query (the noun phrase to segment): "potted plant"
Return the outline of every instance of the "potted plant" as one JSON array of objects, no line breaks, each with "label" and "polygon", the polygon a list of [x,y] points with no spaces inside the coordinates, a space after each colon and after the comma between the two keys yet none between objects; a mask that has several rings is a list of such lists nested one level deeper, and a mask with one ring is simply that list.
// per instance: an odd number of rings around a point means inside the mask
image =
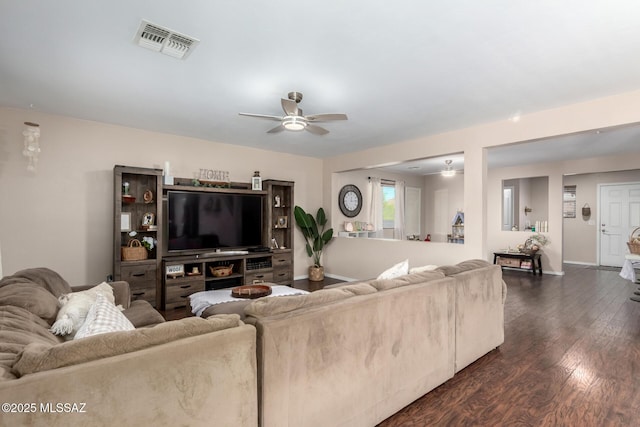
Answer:
[{"label": "potted plant", "polygon": [[333,228],[325,229],[327,219],[323,208],[319,208],[316,214],[315,218],[310,214],[305,212],[300,206],[295,206],[294,211],[295,221],[302,232],[306,242],[306,249],[308,256],[313,258],[314,264],[309,267],[309,280],[314,281],[322,281],[324,278],[324,269],[321,263],[321,257],[324,247],[331,241],[333,234]]}]

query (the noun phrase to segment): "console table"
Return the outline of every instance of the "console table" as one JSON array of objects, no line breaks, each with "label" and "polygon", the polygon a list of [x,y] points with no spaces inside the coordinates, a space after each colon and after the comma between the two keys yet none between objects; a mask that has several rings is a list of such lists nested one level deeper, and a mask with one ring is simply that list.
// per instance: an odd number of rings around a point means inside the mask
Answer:
[{"label": "console table", "polygon": [[536,269],[542,276],[541,254],[537,252],[531,254],[518,252],[494,252],[494,263],[502,266],[503,267],[509,267],[530,270],[536,275]]}]

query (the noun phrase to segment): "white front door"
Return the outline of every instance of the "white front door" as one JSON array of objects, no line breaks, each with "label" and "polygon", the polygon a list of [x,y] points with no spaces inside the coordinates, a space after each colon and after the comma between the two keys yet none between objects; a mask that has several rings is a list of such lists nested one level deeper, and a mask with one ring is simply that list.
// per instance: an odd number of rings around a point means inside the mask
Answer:
[{"label": "white front door", "polygon": [[599,251],[600,265],[621,267],[625,260],[625,254],[629,252],[626,244],[633,229],[640,226],[640,182],[630,184],[601,184],[600,189],[600,246]]}]

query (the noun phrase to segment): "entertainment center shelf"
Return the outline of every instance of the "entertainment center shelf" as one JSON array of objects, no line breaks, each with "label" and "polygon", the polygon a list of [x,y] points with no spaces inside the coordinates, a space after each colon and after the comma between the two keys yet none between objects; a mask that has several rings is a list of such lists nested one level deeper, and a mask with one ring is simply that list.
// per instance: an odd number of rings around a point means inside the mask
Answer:
[{"label": "entertainment center shelf", "polygon": [[[228,288],[258,282],[266,282],[284,285],[291,285],[290,275],[282,273],[279,268],[274,268],[274,258],[278,264],[278,267],[282,267],[283,257],[291,260],[291,251],[278,251],[278,253],[266,252],[254,252],[246,254],[235,254],[227,255],[223,252],[214,254],[163,257],[164,285],[164,294],[162,299],[164,303],[164,309],[171,309],[185,307],[188,303],[188,296],[196,292]],[[231,272],[221,276],[215,276],[214,272],[217,267],[224,267],[231,268]],[[274,277],[274,271],[278,271],[278,277]]]}]

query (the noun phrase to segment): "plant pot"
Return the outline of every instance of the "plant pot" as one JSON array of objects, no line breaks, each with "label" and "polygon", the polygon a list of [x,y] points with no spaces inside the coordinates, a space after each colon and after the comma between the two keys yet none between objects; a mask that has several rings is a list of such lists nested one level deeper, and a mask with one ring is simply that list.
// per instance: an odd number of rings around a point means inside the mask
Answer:
[{"label": "plant pot", "polygon": [[324,278],[324,268],[322,267],[314,266],[310,266],[309,269],[309,280],[312,281],[322,281]]}]

